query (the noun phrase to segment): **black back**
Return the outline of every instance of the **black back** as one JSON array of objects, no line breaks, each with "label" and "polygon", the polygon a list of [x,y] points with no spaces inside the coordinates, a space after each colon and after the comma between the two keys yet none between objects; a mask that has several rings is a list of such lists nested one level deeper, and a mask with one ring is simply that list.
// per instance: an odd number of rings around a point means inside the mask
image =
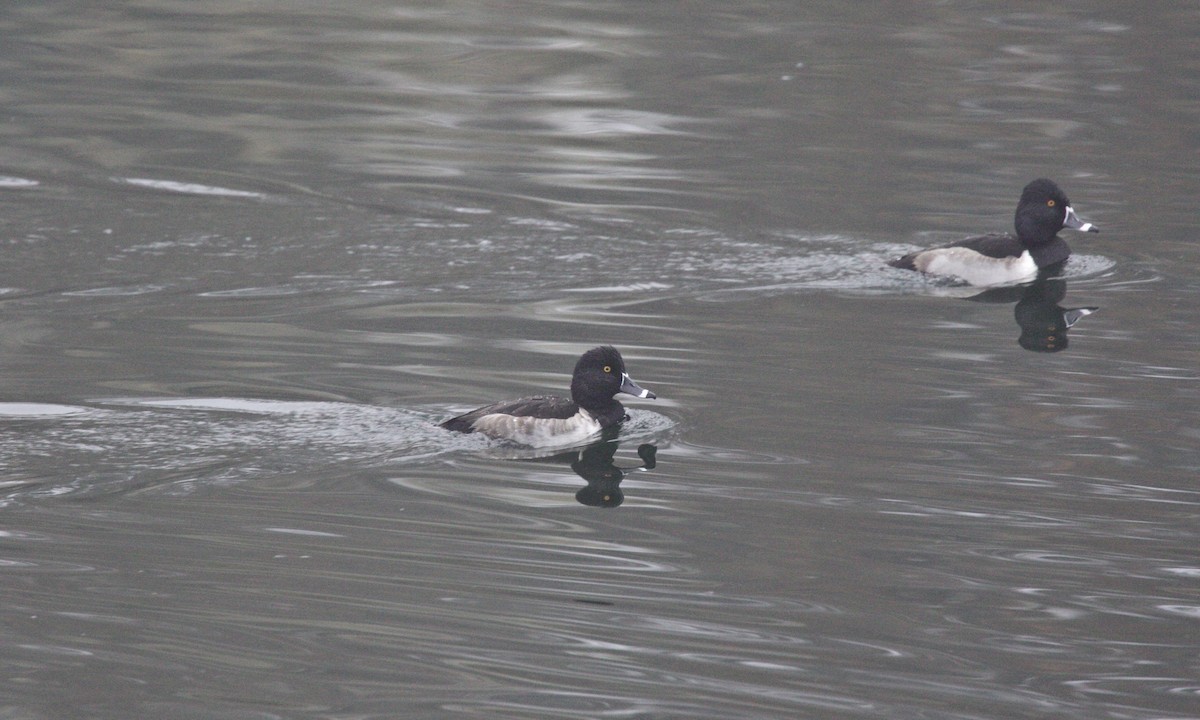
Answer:
[{"label": "black back", "polygon": [[534,396],[515,400],[496,402],[443,422],[440,426],[449,430],[461,432],[472,432],[474,423],[482,417],[493,414],[503,414],[521,417],[539,417],[553,419],[565,419],[574,416],[579,410],[578,405],[569,399],[553,396]]},{"label": "black back", "polygon": [[[1026,248],[1018,239],[1010,234],[1002,233],[995,233],[986,235],[968,238],[934,248],[932,250],[955,247],[962,247],[970,249],[988,257],[1000,259],[1019,256]],[[889,261],[888,265],[901,269],[910,270],[917,270],[915,263],[916,257],[931,249],[922,249]]]},{"label": "black back", "polygon": [[995,233],[971,238],[948,245],[947,247],[954,247],[958,246],[967,247],[988,257],[1000,259],[1019,256],[1025,250],[1025,246],[1014,236],[1004,233]]}]

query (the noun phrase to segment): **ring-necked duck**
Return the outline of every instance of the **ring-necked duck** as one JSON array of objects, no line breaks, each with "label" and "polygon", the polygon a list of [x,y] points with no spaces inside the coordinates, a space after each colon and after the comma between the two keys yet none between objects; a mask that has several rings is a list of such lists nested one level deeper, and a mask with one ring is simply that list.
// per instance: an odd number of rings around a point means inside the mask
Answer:
[{"label": "ring-necked duck", "polygon": [[478,432],[496,439],[504,439],[535,447],[560,446],[581,442],[605,429],[620,423],[627,418],[623,406],[613,397],[619,393],[628,393],[637,397],[655,399],[655,394],[637,385],[627,373],[620,353],[610,345],[592,349],[582,355],[576,365],[572,377],[570,399],[552,396],[538,396],[500,402],[480,408],[441,423],[440,427],[465,433]]},{"label": "ring-necked duck", "polygon": [[1040,270],[1064,262],[1070,254],[1070,247],[1056,233],[1065,227],[1085,232],[1099,232],[1097,227],[1078,218],[1066,196],[1055,183],[1047,179],[1037,179],[1025,185],[1015,213],[1016,236],[1008,234],[992,234],[970,238],[944,246],[914,252],[889,262],[892,267],[920,271],[930,275],[957,277],[972,285],[993,285],[1031,280]]}]

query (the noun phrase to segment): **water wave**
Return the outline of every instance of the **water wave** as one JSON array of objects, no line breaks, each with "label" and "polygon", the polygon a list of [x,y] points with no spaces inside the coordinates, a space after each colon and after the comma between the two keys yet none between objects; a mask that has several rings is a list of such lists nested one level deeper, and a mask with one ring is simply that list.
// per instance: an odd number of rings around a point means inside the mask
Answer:
[{"label": "water wave", "polygon": [[[155,489],[161,492],[188,493],[203,485],[235,483],[262,477],[306,473],[320,467],[390,468],[425,463],[467,452],[491,457],[530,458],[550,454],[547,450],[529,451],[477,435],[450,434],[435,425],[452,413],[443,406],[400,408],[336,402],[288,401],[230,397],[204,398],[116,398],[77,405],[34,403],[0,403],[0,421],[11,429],[0,442],[0,458],[9,473],[9,500],[23,494],[43,496]],[[667,438],[675,424],[662,414],[630,408],[630,419],[621,429],[620,438],[636,444]],[[55,458],[54,472],[40,470],[47,458]]]}]

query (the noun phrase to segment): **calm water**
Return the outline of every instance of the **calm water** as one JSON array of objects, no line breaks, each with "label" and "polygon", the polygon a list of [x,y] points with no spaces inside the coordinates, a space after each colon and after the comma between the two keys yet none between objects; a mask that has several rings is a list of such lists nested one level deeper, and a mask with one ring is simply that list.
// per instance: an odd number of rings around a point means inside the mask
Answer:
[{"label": "calm water", "polygon": [[[1200,717],[1200,486],[1200,248],[1197,244],[1200,7],[1096,0],[1046,8],[1004,3],[422,3],[44,2],[1,9],[0,278],[0,718],[1045,718],[1178,720]],[[576,356],[600,342],[621,347],[632,375],[660,399],[627,402],[631,417],[618,436],[583,452],[544,458],[436,429],[434,422],[493,399],[564,389]],[[1100,235],[1068,235],[1076,251],[1061,280],[980,295],[883,266],[904,249],[1007,228],[1022,184],[1038,175],[1056,178]],[[1100,308],[1068,330],[1044,328],[1079,307]]]}]

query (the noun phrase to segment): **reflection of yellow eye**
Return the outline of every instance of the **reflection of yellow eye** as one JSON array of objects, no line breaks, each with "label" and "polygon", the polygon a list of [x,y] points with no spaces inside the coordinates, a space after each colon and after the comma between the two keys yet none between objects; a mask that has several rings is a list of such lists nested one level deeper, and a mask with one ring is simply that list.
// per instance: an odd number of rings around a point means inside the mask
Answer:
[{"label": "reflection of yellow eye", "polygon": [[605,367],[604,365],[603,371],[606,373],[611,373],[612,371],[611,366],[606,365]]},{"label": "reflection of yellow eye", "polygon": [[1051,199],[1047,201],[1047,206],[1050,207],[1054,207],[1056,204],[1055,200]]}]

